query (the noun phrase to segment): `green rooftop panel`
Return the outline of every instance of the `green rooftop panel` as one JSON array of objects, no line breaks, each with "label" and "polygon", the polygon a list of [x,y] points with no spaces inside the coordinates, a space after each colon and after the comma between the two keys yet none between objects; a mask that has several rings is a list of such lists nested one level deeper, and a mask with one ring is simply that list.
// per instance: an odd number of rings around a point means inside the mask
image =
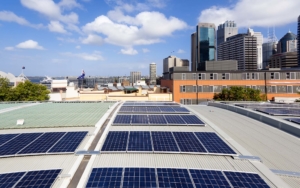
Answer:
[{"label": "green rooftop panel", "polygon": [[9,108],[22,106],[30,104],[31,103],[0,103],[0,110],[1,110]]},{"label": "green rooftop panel", "polygon": [[[9,112],[1,113],[0,116],[0,129],[23,128],[32,128],[63,127],[71,127],[94,126],[114,103],[83,103],[77,102],[79,103],[43,103],[38,105],[20,109],[14,110]],[[24,119],[24,125],[16,125],[18,119]]]}]

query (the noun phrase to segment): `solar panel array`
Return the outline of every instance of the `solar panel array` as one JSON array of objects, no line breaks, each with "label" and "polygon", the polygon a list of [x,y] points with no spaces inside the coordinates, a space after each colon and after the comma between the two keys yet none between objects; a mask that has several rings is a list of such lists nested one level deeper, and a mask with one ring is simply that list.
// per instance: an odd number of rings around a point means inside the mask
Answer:
[{"label": "solar panel array", "polygon": [[91,188],[98,187],[96,188],[117,187],[127,188],[148,187],[166,187],[183,188],[181,187],[190,188],[204,188],[213,187],[218,188],[245,187],[266,188],[270,187],[257,173],[252,173],[210,170],[194,169],[162,168],[134,168],[93,168],[85,188]]},{"label": "solar panel array", "polygon": [[169,132],[151,131],[153,132],[145,131],[110,131],[107,136],[101,150],[102,153],[123,152],[134,152],[175,153],[205,153],[223,155],[236,155],[236,152],[229,147],[216,133],[210,132]]},{"label": "solar panel array", "polygon": [[55,169],[51,170],[42,170],[38,171],[18,172],[12,173],[0,174],[0,187],[3,188],[9,188],[13,187],[24,188],[29,188],[42,187],[46,188],[46,187],[50,188],[55,181],[57,177],[60,173],[62,169]]},{"label": "solar panel array", "polygon": [[179,106],[179,104],[178,103],[168,102],[126,102],[122,104],[124,105],[122,106]]},{"label": "solar panel array", "polygon": [[0,134],[0,141],[4,141],[0,143],[0,157],[14,156],[25,155],[31,155],[57,153],[71,153],[75,151],[82,141],[87,134],[85,130],[84,132],[56,132],[34,133],[10,134]]},{"label": "solar panel array", "polygon": [[155,113],[182,113],[189,113],[191,112],[184,107],[176,106],[122,106],[119,111],[119,113]]},{"label": "solar panel array", "polygon": [[205,124],[204,122],[200,120],[197,116],[193,115],[124,115],[118,114],[115,118],[113,124],[114,125],[142,125],[175,125],[196,126],[204,126]]},{"label": "solar panel array", "polygon": [[270,115],[274,115],[289,116],[300,116],[300,109],[295,109],[289,108],[291,109],[281,108],[262,108],[260,109],[256,109],[256,111],[262,112]]},{"label": "solar panel array", "polygon": [[298,104],[280,104],[264,103],[243,103],[241,104],[235,104],[233,105],[245,108],[250,108],[254,109],[259,108],[300,108],[300,105]]},{"label": "solar panel array", "polygon": [[300,118],[287,118],[289,119],[284,119],[298,124],[300,124]]}]

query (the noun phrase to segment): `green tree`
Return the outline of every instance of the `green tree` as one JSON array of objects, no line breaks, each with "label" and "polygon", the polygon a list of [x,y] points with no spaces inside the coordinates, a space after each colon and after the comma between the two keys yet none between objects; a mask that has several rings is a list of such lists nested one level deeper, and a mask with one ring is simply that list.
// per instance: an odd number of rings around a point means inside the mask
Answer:
[{"label": "green tree", "polygon": [[9,80],[5,78],[1,77],[0,78],[0,101],[9,101],[11,95],[12,89],[9,84]]},{"label": "green tree", "polygon": [[40,101],[49,100],[49,95],[48,95],[50,92],[47,88],[46,86],[40,84],[36,84],[29,81],[26,81],[23,83],[18,84],[16,88],[12,89],[14,90],[14,96],[15,96],[17,101]]},{"label": "green tree", "polygon": [[220,93],[215,93],[213,98],[214,100],[225,101],[242,101],[240,100],[247,101],[258,101],[262,100],[260,90],[253,89],[236,86],[231,86],[233,87],[223,89]]}]

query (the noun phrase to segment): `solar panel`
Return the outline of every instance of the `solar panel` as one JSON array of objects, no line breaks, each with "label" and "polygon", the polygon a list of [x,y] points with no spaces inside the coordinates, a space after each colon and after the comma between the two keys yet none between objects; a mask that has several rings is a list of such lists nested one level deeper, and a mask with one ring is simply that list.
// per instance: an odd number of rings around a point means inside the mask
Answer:
[{"label": "solar panel", "polygon": [[157,113],[160,113],[161,111],[159,107],[154,106],[150,106],[148,107],[147,108],[147,112],[150,113],[155,113],[153,112]]},{"label": "solar panel", "polygon": [[129,135],[129,139],[127,152],[128,151],[152,151],[152,146],[150,132],[146,131],[131,131]]},{"label": "solar panel", "polygon": [[125,168],[123,182],[123,188],[130,188],[149,187],[158,187],[156,183],[156,177],[155,168]]},{"label": "solar panel", "polygon": [[176,111],[171,107],[167,106],[160,106],[159,109],[160,107],[161,112],[166,113],[171,113]]},{"label": "solar panel", "polygon": [[114,120],[113,124],[130,124],[131,122],[131,115],[117,115]]},{"label": "solar panel", "polygon": [[119,111],[120,112],[132,112],[133,111],[133,107],[129,106],[122,106]]},{"label": "solar panel", "polygon": [[257,174],[240,172],[234,172],[224,171],[224,173],[234,188],[247,187],[254,187],[265,188],[269,188],[269,187],[263,179]]},{"label": "solar panel", "polygon": [[0,156],[4,156],[13,155],[15,154],[29,144],[37,138],[43,134],[41,133],[23,133],[14,139],[9,142],[8,142],[0,147]]},{"label": "solar panel", "polygon": [[47,132],[49,133],[45,133],[40,137],[32,143],[24,148],[16,154],[31,154],[46,153],[58,140],[66,134],[65,132]]},{"label": "solar panel", "polygon": [[164,115],[165,118],[168,124],[181,125],[186,125],[186,122],[178,115]]},{"label": "solar panel", "polygon": [[84,138],[87,134],[89,132],[85,131],[83,132],[67,132],[67,134],[65,134],[63,138],[58,141],[48,152],[49,153],[55,153],[62,152],[67,153],[74,152],[80,144]]},{"label": "solar panel", "polygon": [[176,112],[183,112],[190,113],[189,109],[188,111],[185,107],[175,106],[170,107]]},{"label": "solar panel", "polygon": [[157,152],[179,152],[179,150],[175,140],[172,134],[172,132],[158,132],[154,131],[152,132],[151,132],[153,144],[154,151]]},{"label": "solar panel", "polygon": [[139,112],[140,113],[141,112],[146,113],[147,112],[147,108],[143,106],[136,106],[133,108],[133,112]]},{"label": "solar panel", "polygon": [[61,171],[61,169],[57,169],[53,170],[47,170],[35,171],[31,171],[27,172],[23,178],[17,183],[15,187],[22,188],[29,188],[44,187],[48,187],[50,188],[54,182]]},{"label": "solar panel", "polygon": [[289,119],[284,119],[298,124],[300,124],[300,118],[287,118]]},{"label": "solar panel", "polygon": [[149,124],[162,125],[167,125],[167,123],[163,115],[148,115],[149,120]]},{"label": "solar panel", "polygon": [[209,132],[195,132],[195,134],[207,150],[209,153],[213,153],[230,154],[237,154],[218,136],[217,134]]},{"label": "solar panel", "polygon": [[207,170],[195,170],[191,169],[189,170],[193,180],[196,188],[212,187],[221,188],[231,188],[231,186],[230,185],[221,171]]},{"label": "solar panel", "polygon": [[0,187],[3,188],[9,188],[13,187],[25,173],[26,172],[15,172],[17,173],[12,173],[0,174]]},{"label": "solar panel", "polygon": [[181,115],[180,117],[189,125],[205,125],[205,123],[200,120],[197,116],[193,115]]},{"label": "solar panel", "polygon": [[4,144],[14,138],[20,134],[1,134],[0,137],[0,146]]},{"label": "solar panel", "polygon": [[166,187],[171,188],[169,187],[176,188],[183,188],[181,187],[188,188],[194,188],[193,184],[190,177],[187,169],[169,169],[157,168],[158,184],[160,185],[157,187]]},{"label": "solar panel", "polygon": [[195,152],[208,153],[196,137],[193,132],[173,132],[173,134],[179,147],[182,153],[183,152]]},{"label": "solar panel", "polygon": [[90,176],[86,185],[86,188],[93,188],[97,187],[98,188],[117,187],[121,187],[122,176],[123,168],[93,168],[92,172],[91,172]]},{"label": "solar panel", "polygon": [[262,108],[260,109],[256,109],[257,111],[265,113],[270,115],[274,115],[291,116],[300,116],[300,109],[293,109],[289,108],[291,109],[281,108]]},{"label": "solar panel", "polygon": [[148,116],[146,115],[132,115],[132,119],[131,123],[134,124],[149,124],[148,120]]},{"label": "solar panel", "polygon": [[126,151],[127,144],[129,132],[125,131],[110,131],[107,136],[105,141],[102,147],[102,150],[100,151]]}]

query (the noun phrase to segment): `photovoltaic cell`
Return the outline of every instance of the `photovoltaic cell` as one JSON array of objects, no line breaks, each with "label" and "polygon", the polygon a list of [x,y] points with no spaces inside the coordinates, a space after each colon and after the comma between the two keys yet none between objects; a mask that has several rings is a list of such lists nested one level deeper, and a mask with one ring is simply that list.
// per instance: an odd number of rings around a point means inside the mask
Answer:
[{"label": "photovoltaic cell", "polygon": [[133,111],[133,107],[127,106],[122,106],[119,111],[120,112],[132,112]]},{"label": "photovoltaic cell", "polygon": [[152,107],[147,107],[147,112],[153,112],[151,113],[157,112],[155,113],[160,113],[161,111],[159,107],[151,106]]},{"label": "photovoltaic cell", "polygon": [[193,115],[181,115],[181,118],[189,125],[205,125],[205,123],[200,120],[197,116]]},{"label": "photovoltaic cell", "polygon": [[108,134],[104,143],[101,151],[126,151],[127,144],[129,132],[125,131],[110,131]]},{"label": "photovoltaic cell", "polygon": [[4,144],[10,140],[14,138],[18,135],[20,134],[1,134],[0,137],[0,146]]},{"label": "photovoltaic cell", "polygon": [[117,115],[114,120],[113,124],[130,124],[131,122],[131,115]]},{"label": "photovoltaic cell", "polygon": [[132,115],[132,119],[131,123],[134,124],[149,124],[148,121],[148,116],[146,115]]},{"label": "photovoltaic cell", "polygon": [[269,188],[269,187],[266,183],[258,174],[248,173],[238,172],[234,172],[224,171],[225,174],[228,179],[233,187],[236,188],[250,188],[254,187],[261,188]]},{"label": "photovoltaic cell", "polygon": [[231,186],[230,185],[221,171],[205,170],[193,170],[191,169],[189,170],[193,180],[196,187],[197,188],[208,188],[212,187],[217,188],[231,188]]},{"label": "photovoltaic cell", "polygon": [[177,106],[172,106],[172,109],[176,112],[190,112],[190,111],[183,107]]},{"label": "photovoltaic cell", "polygon": [[54,182],[61,171],[61,169],[56,169],[54,170],[47,170],[35,171],[31,171],[27,172],[25,176],[19,181],[15,187],[22,188],[29,188],[46,187],[50,188]]},{"label": "photovoltaic cell", "polygon": [[29,144],[37,138],[43,134],[44,133],[23,133],[14,139],[8,142],[0,147],[0,156],[14,155],[15,154]]},{"label": "photovoltaic cell", "polygon": [[176,142],[172,134],[172,132],[157,132],[153,131],[155,132],[151,132],[153,144],[154,151],[165,152],[179,152],[179,150],[177,146]]},{"label": "photovoltaic cell", "polygon": [[233,154],[237,154],[217,135],[217,134],[209,132],[195,132],[195,134],[197,137],[202,143],[209,153]]},{"label": "photovoltaic cell", "polygon": [[0,174],[0,187],[3,188],[9,188],[13,187],[25,173],[26,172],[18,172],[16,173],[12,173]]},{"label": "photovoltaic cell", "polygon": [[147,108],[143,106],[137,106],[133,108],[133,112],[139,112],[142,113],[140,112],[145,113],[147,112]]},{"label": "photovoltaic cell", "polygon": [[173,108],[168,106],[161,106],[159,107],[161,111],[161,112],[166,113],[164,112],[170,113],[171,112],[175,112]]},{"label": "photovoltaic cell", "polygon": [[171,188],[169,187],[176,188],[192,188],[194,187],[191,180],[188,172],[187,169],[169,169],[157,168],[157,172],[158,180],[159,187],[166,187]]},{"label": "photovoltaic cell", "polygon": [[153,187],[157,187],[156,181],[156,177],[155,168],[125,168],[123,182],[123,188],[130,188],[149,187],[147,188]]},{"label": "photovoltaic cell", "polygon": [[24,148],[20,151],[19,150],[18,154],[32,154],[45,153],[67,132],[47,132],[49,133],[44,133],[42,136],[37,139],[32,143]]},{"label": "photovoltaic cell", "polygon": [[177,124],[181,125],[182,124],[186,124],[186,122],[179,116],[181,115],[164,115],[166,120],[168,123],[169,124],[174,124],[178,125]]},{"label": "photovoltaic cell", "polygon": [[166,125],[167,123],[163,115],[148,115],[150,125],[151,124]]},{"label": "photovoltaic cell", "polygon": [[144,131],[131,131],[129,135],[129,140],[128,147],[127,151],[152,151],[152,146],[150,132]]},{"label": "photovoltaic cell", "polygon": [[114,188],[121,187],[122,176],[123,168],[93,168],[87,183],[86,188],[107,188],[109,187]]},{"label": "photovoltaic cell", "polygon": [[179,147],[182,153],[183,152],[196,152],[207,153],[207,152],[196,137],[193,132],[173,132],[173,134]]},{"label": "photovoltaic cell", "polygon": [[64,152],[68,153],[70,152],[74,152],[80,144],[84,138],[87,134],[88,132],[86,131],[82,131],[84,132],[67,132],[67,134],[65,134],[63,138],[58,141],[48,152],[49,153],[53,153]]}]

